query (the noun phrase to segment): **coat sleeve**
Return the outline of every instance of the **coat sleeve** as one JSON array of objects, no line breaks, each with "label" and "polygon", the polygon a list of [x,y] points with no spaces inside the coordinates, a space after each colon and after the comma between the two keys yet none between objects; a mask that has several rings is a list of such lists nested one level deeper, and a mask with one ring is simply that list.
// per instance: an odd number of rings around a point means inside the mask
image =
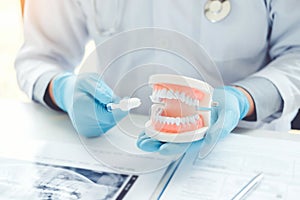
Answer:
[{"label": "coat sleeve", "polygon": [[[269,12],[269,33],[268,37],[269,45],[269,52],[270,62],[261,70],[251,76],[246,82],[249,83],[253,80],[263,79],[267,80],[274,85],[283,101],[283,108],[280,109],[281,114],[275,116],[281,116],[290,115],[296,111],[300,106],[300,11],[295,8],[300,8],[300,1],[296,0],[269,0],[271,1],[266,1]],[[262,87],[254,82],[250,84],[246,84],[250,92],[254,90],[253,95],[258,97],[257,108],[262,107],[266,108],[268,104],[272,105],[275,99],[279,100],[275,90],[272,91],[273,96],[268,96],[268,91],[265,90],[272,87]],[[268,113],[274,115],[277,110],[269,110]],[[243,80],[240,84],[243,85]]]},{"label": "coat sleeve", "polygon": [[80,62],[84,53],[85,45],[88,39],[88,33],[85,22],[85,17],[79,5],[75,0],[54,0],[50,1],[44,0],[27,0],[26,2],[24,16],[24,43],[17,55],[15,63],[15,67],[20,88],[32,99],[45,105],[46,105],[43,99],[46,89],[51,79],[57,74],[68,71],[68,72],[73,71]]}]

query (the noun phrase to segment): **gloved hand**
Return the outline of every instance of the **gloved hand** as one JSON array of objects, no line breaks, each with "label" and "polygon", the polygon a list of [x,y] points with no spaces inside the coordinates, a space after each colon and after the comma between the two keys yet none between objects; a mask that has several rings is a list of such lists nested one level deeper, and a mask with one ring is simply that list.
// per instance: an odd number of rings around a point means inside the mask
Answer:
[{"label": "gloved hand", "polygon": [[87,137],[92,137],[99,136],[107,131],[115,125],[117,121],[121,120],[127,113],[120,110],[121,109],[116,109],[109,113],[106,109],[106,104],[118,101],[117,97],[115,97],[112,90],[101,80],[100,76],[95,73],[88,73],[77,75],[66,73],[57,76],[52,80],[53,88],[53,93],[54,99],[59,108],[68,113],[74,127],[78,133]]},{"label": "gloved hand", "polygon": [[[214,102],[218,102],[218,106],[212,107],[211,114],[211,123],[210,127],[207,131],[204,139],[194,142],[201,145],[199,154],[200,158],[206,157],[212,150],[219,139],[223,138],[231,132],[237,125],[240,119],[244,118],[248,112],[250,107],[250,104],[245,94],[238,89],[234,87],[230,86],[223,86],[225,87],[215,89],[212,98]],[[182,153],[189,147],[191,143],[176,143],[162,142],[152,138],[142,133],[137,141],[137,146],[141,149],[145,151],[152,152],[159,152],[163,155],[170,155]]]}]

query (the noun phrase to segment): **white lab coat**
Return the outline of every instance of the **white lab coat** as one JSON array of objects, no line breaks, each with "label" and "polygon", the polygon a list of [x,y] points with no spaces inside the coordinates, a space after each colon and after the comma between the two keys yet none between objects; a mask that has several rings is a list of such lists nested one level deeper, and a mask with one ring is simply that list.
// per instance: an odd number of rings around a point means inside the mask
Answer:
[{"label": "white lab coat", "polygon": [[[264,128],[282,131],[290,129],[290,123],[296,111],[300,106],[300,13],[300,0],[231,0],[232,8],[230,15],[222,21],[217,23],[211,23],[205,17],[203,11],[206,0],[121,0],[124,5],[120,26],[117,32],[146,27],[160,27],[175,30],[191,38],[203,46],[209,55],[218,66],[225,84],[241,82],[249,77],[261,77],[269,80],[276,86],[284,102],[283,113],[274,113],[270,118],[254,122],[241,122],[239,126],[254,128]],[[43,95],[50,80],[57,74],[64,71],[72,71],[81,61],[86,43],[89,39],[93,39],[97,45],[111,37],[99,34],[99,27],[109,27],[113,20],[118,15],[113,5],[118,0],[95,0],[100,7],[95,8],[92,0],[27,0],[25,10],[25,42],[16,59],[16,68],[20,87],[31,97],[35,100],[43,103]],[[112,77],[121,76],[121,69],[119,75],[116,70]],[[163,56],[165,60],[173,60]]]}]

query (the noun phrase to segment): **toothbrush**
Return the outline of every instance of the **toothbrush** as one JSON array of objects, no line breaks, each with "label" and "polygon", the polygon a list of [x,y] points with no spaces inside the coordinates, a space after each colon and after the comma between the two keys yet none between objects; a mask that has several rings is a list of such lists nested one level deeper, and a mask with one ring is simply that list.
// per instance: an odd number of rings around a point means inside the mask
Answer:
[{"label": "toothbrush", "polygon": [[116,104],[117,103],[110,103],[106,105],[106,107],[107,111],[112,112],[112,110],[117,109],[121,109],[123,111],[128,111],[134,108],[136,108],[140,106],[141,104],[141,100],[138,98],[131,98],[127,99],[124,99],[120,100],[120,102]]}]

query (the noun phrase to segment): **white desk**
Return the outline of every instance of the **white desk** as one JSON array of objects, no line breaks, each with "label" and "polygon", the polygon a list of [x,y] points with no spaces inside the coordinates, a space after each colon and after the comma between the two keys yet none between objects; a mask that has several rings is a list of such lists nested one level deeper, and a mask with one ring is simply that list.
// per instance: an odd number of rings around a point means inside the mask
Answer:
[{"label": "white desk", "polygon": [[38,104],[34,103],[23,103],[15,101],[7,100],[0,100],[0,112],[1,110],[0,118],[1,124],[0,131],[0,135],[1,139],[0,143],[6,140],[16,139],[20,141],[21,140],[34,139],[38,140],[57,141],[73,143],[78,143],[78,138],[76,133],[67,115],[63,113],[50,110]]},{"label": "white desk", "polygon": [[[65,165],[61,163],[67,163],[66,166],[71,166],[98,171],[103,170],[108,173],[116,173],[110,168],[106,167],[100,162],[94,159],[88,152],[82,144],[82,141],[77,134],[68,117],[65,113],[53,111],[35,103],[23,103],[15,101],[5,100],[0,100],[0,119],[1,123],[0,130],[0,153],[3,158],[7,158],[18,159],[26,161],[43,162],[54,165]],[[143,174],[138,174],[138,178],[125,197],[127,199],[135,199],[136,197],[144,197],[140,199],[149,199],[154,193],[166,171],[166,167],[153,173]],[[5,172],[1,171],[2,167],[0,171],[1,176],[5,175]],[[120,174],[130,175],[130,173],[123,172]],[[0,162],[0,166],[3,167],[5,163]],[[0,190],[3,188],[0,179]],[[0,199],[2,199],[2,193],[0,192]],[[115,159],[117,155],[113,155]]]},{"label": "white desk", "polygon": [[[23,147],[30,144],[29,140],[34,140],[58,142],[73,144],[80,144],[80,140],[71,124],[69,119],[66,114],[50,110],[40,105],[33,103],[23,103],[15,101],[4,100],[0,100],[0,119],[1,123],[0,132],[0,145],[9,145],[15,148],[20,148],[18,144],[22,143]],[[300,141],[300,135],[294,135],[286,133],[282,133],[269,131],[264,131],[239,129],[235,131],[238,134],[244,134],[256,137],[272,137],[286,139],[296,141],[294,140]],[[13,141],[19,141],[17,142],[11,142]]]}]

